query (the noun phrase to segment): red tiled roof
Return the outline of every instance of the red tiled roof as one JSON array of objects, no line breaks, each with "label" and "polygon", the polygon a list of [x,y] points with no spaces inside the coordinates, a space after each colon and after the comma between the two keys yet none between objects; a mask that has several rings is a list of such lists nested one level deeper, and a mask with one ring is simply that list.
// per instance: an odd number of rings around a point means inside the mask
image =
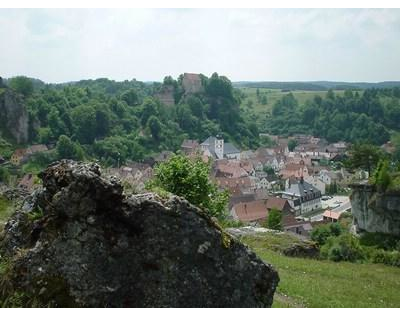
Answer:
[{"label": "red tiled roof", "polygon": [[340,213],[334,212],[330,210],[326,210],[323,214],[323,217],[325,217],[338,220],[340,216]]},{"label": "red tiled roof", "polygon": [[269,209],[275,208],[282,211],[283,210],[286,208],[290,208],[290,206],[287,200],[285,199],[280,198],[276,197],[268,197],[266,206]]},{"label": "red tiled roof", "polygon": [[266,205],[266,201],[264,200],[258,200],[256,201],[241,203],[234,205],[234,209],[235,213],[239,220],[245,222],[249,222],[263,220],[267,218],[268,212]]}]

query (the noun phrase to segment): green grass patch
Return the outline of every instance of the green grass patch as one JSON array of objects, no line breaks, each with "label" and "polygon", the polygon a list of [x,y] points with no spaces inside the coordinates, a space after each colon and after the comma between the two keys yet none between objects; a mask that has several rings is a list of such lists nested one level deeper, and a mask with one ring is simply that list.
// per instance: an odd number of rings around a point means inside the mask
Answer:
[{"label": "green grass patch", "polygon": [[5,198],[0,196],[0,232],[7,220],[14,211],[14,206],[12,202]]},{"label": "green grass patch", "polygon": [[[275,89],[259,88],[260,95],[266,94],[267,100],[267,104],[262,104],[258,101],[256,91],[257,93],[257,88],[239,88],[247,97],[242,101],[242,107],[247,107],[248,101],[251,100],[253,104],[252,107],[255,113],[264,113],[271,112],[273,105],[285,95],[292,93],[297,100],[299,104],[304,104],[308,100],[312,100],[316,96],[325,97],[328,91],[313,91],[299,90],[295,90],[288,92],[284,92],[280,89]],[[334,93],[341,96],[344,94],[344,90],[335,90]]]},{"label": "green grass patch", "polygon": [[[243,242],[247,244],[265,261],[273,265],[279,273],[280,281],[273,307],[360,307],[400,307],[399,295],[400,291],[400,268],[385,266],[380,264],[364,264],[344,262],[337,262],[287,257],[271,249],[285,246],[290,243],[293,237],[286,235],[278,235],[264,234],[262,238],[254,236],[243,238]],[[284,237],[288,237],[286,242]]]}]

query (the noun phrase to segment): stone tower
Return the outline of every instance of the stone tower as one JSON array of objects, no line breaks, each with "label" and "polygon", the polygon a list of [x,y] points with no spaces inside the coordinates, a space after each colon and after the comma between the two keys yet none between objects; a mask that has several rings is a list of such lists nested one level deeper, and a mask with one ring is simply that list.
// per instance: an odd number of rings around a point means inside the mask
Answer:
[{"label": "stone tower", "polygon": [[224,147],[224,139],[219,135],[216,136],[215,145],[215,153],[218,158],[219,159],[223,159]]}]

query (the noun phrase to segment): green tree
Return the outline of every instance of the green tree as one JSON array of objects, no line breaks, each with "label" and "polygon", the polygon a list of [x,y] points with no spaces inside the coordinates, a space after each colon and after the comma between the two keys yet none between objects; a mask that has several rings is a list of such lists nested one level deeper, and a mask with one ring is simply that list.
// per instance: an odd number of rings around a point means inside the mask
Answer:
[{"label": "green tree", "polygon": [[350,156],[346,163],[347,166],[352,169],[356,169],[360,168],[368,171],[369,176],[371,176],[371,172],[377,165],[379,161],[383,155],[380,149],[374,145],[368,144],[354,144],[350,150]]},{"label": "green tree", "polygon": [[83,150],[78,143],[73,142],[69,137],[65,135],[61,135],[58,140],[56,146],[56,151],[59,159],[71,159],[82,160],[84,155]]},{"label": "green tree", "polygon": [[385,159],[386,160],[380,160],[376,169],[375,172],[373,179],[374,182],[377,186],[379,191],[385,191],[390,184],[391,182],[391,177],[389,168],[389,161]]},{"label": "green tree", "polygon": [[220,219],[224,218],[227,208],[228,196],[227,192],[220,192],[215,184],[210,181],[209,176],[211,168],[210,164],[204,163],[200,157],[192,160],[187,157],[179,155],[174,155],[167,161],[162,163],[155,167],[154,174],[154,178],[148,185],[148,189],[160,188],[166,191],[185,198],[191,203],[206,211],[210,216],[214,216]]},{"label": "green tree", "polygon": [[24,76],[16,76],[18,77],[11,78],[8,83],[10,87],[25,97],[29,97],[33,93],[34,89],[33,85],[32,80]]},{"label": "green tree", "polygon": [[96,136],[96,131],[97,127],[96,120],[96,111],[94,107],[85,105],[81,105],[73,109],[72,114],[73,121],[75,129],[75,134],[77,138],[81,144],[92,144]]},{"label": "green tree", "polygon": [[298,144],[296,140],[292,139],[291,138],[288,142],[288,148],[290,152],[291,150],[291,153]]},{"label": "green tree", "polygon": [[9,170],[3,167],[0,167],[0,182],[2,182],[7,183],[10,175]]},{"label": "green tree", "polygon": [[159,119],[153,115],[148,120],[147,124],[152,136],[155,140],[160,140],[162,125]]},{"label": "green tree", "polygon": [[273,229],[276,230],[281,230],[283,229],[282,218],[282,212],[275,208],[272,208],[268,213],[267,222],[266,224],[267,228]]},{"label": "green tree", "polygon": [[129,89],[129,90],[125,92],[121,95],[121,99],[126,102],[129,106],[134,106],[138,104],[139,104],[139,100],[137,91],[134,89]]}]

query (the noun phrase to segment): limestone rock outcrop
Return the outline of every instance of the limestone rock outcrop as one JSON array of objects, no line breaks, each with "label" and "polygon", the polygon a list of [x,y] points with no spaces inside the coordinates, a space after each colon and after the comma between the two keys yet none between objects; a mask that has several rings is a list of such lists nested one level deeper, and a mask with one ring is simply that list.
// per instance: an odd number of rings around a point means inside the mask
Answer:
[{"label": "limestone rock outcrop", "polygon": [[23,101],[21,97],[10,89],[4,87],[0,87],[0,126],[3,133],[6,133],[13,137],[17,143],[24,143],[28,141],[29,133],[29,116]]},{"label": "limestone rock outcrop", "polygon": [[0,239],[1,260],[8,261],[7,274],[1,276],[0,301],[7,292],[10,297],[16,293],[23,306],[138,307],[270,307],[279,278],[273,267],[259,259],[251,250],[226,233],[204,212],[181,198],[174,196],[166,200],[152,194],[125,196],[119,179],[102,177],[99,166],[63,160],[50,166],[40,174],[44,187],[27,198],[24,205],[9,220]]},{"label": "limestone rock outcrop", "polygon": [[378,192],[374,186],[369,184],[351,184],[352,192],[350,197],[352,213],[354,218],[354,230],[357,232],[365,231],[370,232],[378,232],[396,235],[400,235],[400,192]]}]

